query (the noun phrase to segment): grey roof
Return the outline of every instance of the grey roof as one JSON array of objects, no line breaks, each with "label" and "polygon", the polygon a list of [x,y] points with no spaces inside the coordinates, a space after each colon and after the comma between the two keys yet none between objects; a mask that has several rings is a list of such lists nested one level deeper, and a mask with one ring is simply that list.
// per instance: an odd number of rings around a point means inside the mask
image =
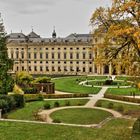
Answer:
[{"label": "grey roof", "polygon": [[8,35],[8,38],[13,39],[17,39],[24,38],[24,40],[26,36],[22,33],[12,33]]},{"label": "grey roof", "polygon": [[26,37],[28,36],[29,38],[29,42],[39,43],[40,42],[47,42],[45,43],[50,42],[91,42],[92,40],[92,35],[90,34],[79,34],[73,33],[75,34],[70,34],[70,35],[64,38],[59,38],[61,37],[55,38],[42,38],[34,32],[32,31],[31,33],[27,35],[27,36],[22,33],[12,33],[9,35],[8,36],[8,41],[14,41],[21,42],[26,41]]},{"label": "grey roof", "polygon": [[28,37],[31,38],[40,38],[40,36],[36,34],[36,33],[32,31],[32,32],[28,34]]}]

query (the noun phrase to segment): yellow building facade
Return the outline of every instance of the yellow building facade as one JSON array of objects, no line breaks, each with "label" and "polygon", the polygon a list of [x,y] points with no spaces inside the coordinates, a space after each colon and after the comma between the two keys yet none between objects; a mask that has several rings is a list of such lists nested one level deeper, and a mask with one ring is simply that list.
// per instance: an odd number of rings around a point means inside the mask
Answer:
[{"label": "yellow building facade", "polygon": [[22,33],[12,33],[8,36],[8,40],[7,45],[9,58],[13,59],[14,63],[13,69],[12,72],[17,73],[15,72],[22,71],[27,71],[31,74],[39,74],[58,75],[74,75],[81,74],[79,75],[95,74],[94,59],[94,54],[92,47],[93,39],[91,34],[71,34],[68,36],[64,38],[58,38],[56,37],[56,33],[54,30],[51,38],[42,38],[34,32],[33,31],[28,35],[27,36]]}]

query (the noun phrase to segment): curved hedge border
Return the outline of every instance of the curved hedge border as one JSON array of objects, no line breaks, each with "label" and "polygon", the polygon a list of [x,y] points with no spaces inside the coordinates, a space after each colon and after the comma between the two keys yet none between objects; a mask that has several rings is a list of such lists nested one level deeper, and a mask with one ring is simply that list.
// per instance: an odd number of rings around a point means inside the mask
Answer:
[{"label": "curved hedge border", "polygon": [[115,100],[119,100],[123,101],[136,103],[140,103],[140,97],[139,99],[137,98],[133,98],[122,96],[109,94],[105,94],[104,97],[105,98],[114,99]]}]

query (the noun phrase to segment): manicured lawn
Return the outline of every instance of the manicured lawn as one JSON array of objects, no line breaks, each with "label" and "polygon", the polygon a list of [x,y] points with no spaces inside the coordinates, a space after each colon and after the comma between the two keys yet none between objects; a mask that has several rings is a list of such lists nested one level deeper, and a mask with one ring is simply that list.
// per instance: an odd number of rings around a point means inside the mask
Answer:
[{"label": "manicured lawn", "polygon": [[130,140],[131,131],[130,127],[132,127],[133,123],[133,121],[121,119],[116,119],[108,122],[106,125],[99,129],[91,128],[74,127],[68,126],[64,126],[44,124],[21,123],[17,122],[1,122],[0,120],[0,139],[3,140]]},{"label": "manicured lawn", "polygon": [[[80,93],[93,94],[97,94],[100,90],[102,88],[91,87],[87,87],[80,85],[79,86],[79,81],[84,81],[85,80],[84,77],[78,78],[79,77],[70,77],[66,78],[54,79],[51,81],[55,82],[56,90],[65,92],[76,93]],[[80,79],[82,78],[82,80]]]},{"label": "manicured lawn", "polygon": [[[46,103],[50,104],[52,109],[53,106],[54,108],[54,102],[56,102],[56,100],[51,100],[49,101],[38,101],[34,102],[26,103],[26,106],[24,108],[13,111],[7,114],[8,116],[8,118],[12,119],[27,120],[35,120],[34,114],[40,109],[43,109],[43,105]],[[58,103],[59,101],[60,106],[65,106],[66,102],[69,101],[71,107],[72,106],[83,105],[87,103],[88,101],[88,99],[72,99],[68,100],[57,100]]]},{"label": "manicured lawn", "polygon": [[[138,117],[140,114],[139,110],[140,112],[140,105],[132,105],[121,103],[111,101],[103,100],[99,100],[96,104],[97,107],[99,105],[104,108],[109,108],[109,104],[113,104],[113,106],[114,107],[110,108],[121,113],[125,115],[130,115],[131,116]],[[123,108],[123,110],[120,110],[120,108]]]},{"label": "manicured lawn", "polygon": [[109,88],[106,92],[106,94],[108,94],[121,95],[132,96],[131,93],[131,92],[135,92],[135,95],[140,95],[140,90],[136,88]]},{"label": "manicured lawn", "polygon": [[68,109],[64,109],[56,111],[51,114],[51,118],[54,120],[59,120],[64,123],[77,124],[97,124],[105,119],[110,116],[112,116],[112,114],[108,112],[100,110],[87,108],[70,108]]},{"label": "manicured lawn", "polygon": [[[114,82],[110,85],[107,86],[128,86],[132,84],[133,83],[121,81],[112,81]],[[95,81],[90,81],[89,80],[88,85],[93,85],[97,86],[101,85],[105,85],[105,80],[97,80]]]}]

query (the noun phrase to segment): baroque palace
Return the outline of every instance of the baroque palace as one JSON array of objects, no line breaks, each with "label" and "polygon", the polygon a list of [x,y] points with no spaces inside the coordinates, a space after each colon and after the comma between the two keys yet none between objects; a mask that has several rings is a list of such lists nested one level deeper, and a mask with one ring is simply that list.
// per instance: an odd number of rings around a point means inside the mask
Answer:
[{"label": "baroque palace", "polygon": [[119,73],[115,73],[114,70],[111,65],[101,65],[103,66],[97,65],[94,61],[98,54],[98,51],[95,51],[95,46],[99,43],[103,42],[103,38],[101,37],[96,38],[91,34],[77,34],[75,33],[68,36],[64,38],[58,38],[56,33],[54,29],[52,36],[51,38],[43,38],[41,37],[32,30],[32,32],[27,35],[25,35],[22,33],[12,33],[8,35],[8,39],[7,43],[8,53],[9,58],[13,59],[14,63],[13,69],[12,72],[15,73],[19,71],[27,71],[31,74],[35,74],[34,75],[38,74],[59,75],[73,75],[102,74],[100,75],[107,74],[111,75],[114,74],[121,74]]}]

